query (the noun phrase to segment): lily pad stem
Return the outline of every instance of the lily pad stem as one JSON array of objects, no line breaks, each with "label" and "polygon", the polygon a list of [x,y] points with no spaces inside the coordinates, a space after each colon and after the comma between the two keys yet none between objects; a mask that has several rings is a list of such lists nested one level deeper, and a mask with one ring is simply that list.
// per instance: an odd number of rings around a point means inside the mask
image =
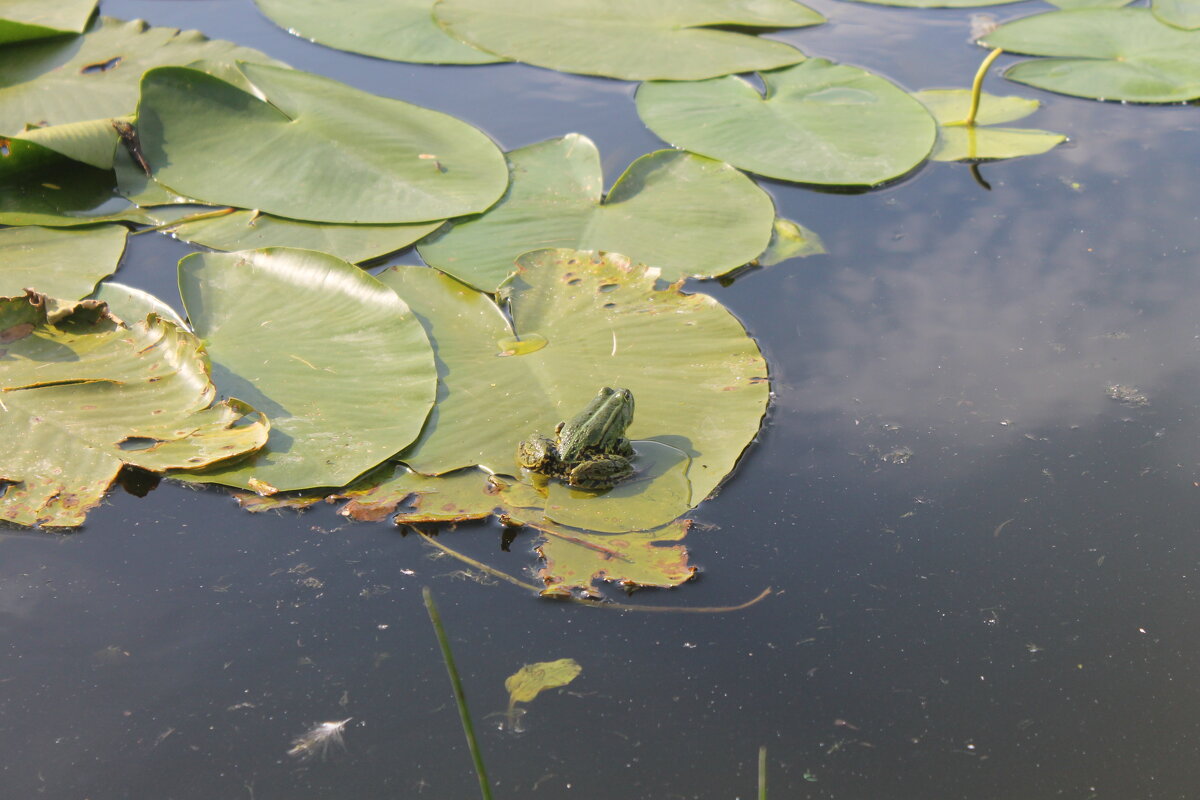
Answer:
[{"label": "lily pad stem", "polygon": [[1001,48],[996,48],[987,55],[980,66],[974,78],[971,91],[971,99],[970,108],[964,124],[968,126],[974,126],[980,102],[983,82],[989,67],[1003,51]]},{"label": "lily pad stem", "polygon": [[232,207],[228,207],[211,211],[201,212],[183,217],[173,221],[150,227],[143,228],[133,232],[132,235],[137,235],[174,228],[188,223],[227,215],[237,210]]},{"label": "lily pad stem", "polygon": [[758,768],[758,800],[767,800],[767,747],[764,745],[759,747]]}]

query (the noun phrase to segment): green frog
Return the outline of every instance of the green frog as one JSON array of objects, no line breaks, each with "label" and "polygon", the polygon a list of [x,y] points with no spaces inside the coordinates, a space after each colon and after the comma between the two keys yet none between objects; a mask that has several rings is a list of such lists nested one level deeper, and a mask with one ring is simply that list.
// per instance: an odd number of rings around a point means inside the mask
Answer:
[{"label": "green frog", "polygon": [[610,488],[632,475],[634,450],[624,434],[633,417],[634,399],[629,389],[602,388],[585,410],[570,420],[557,424],[554,439],[536,434],[519,444],[516,462],[530,471],[561,479],[573,487],[602,491]]}]

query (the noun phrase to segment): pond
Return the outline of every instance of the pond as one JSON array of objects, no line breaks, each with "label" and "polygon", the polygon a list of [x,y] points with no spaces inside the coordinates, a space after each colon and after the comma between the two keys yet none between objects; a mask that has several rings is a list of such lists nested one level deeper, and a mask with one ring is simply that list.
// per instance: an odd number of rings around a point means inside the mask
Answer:
[{"label": "pond", "polygon": [[[1200,637],[1191,621],[1197,602],[1200,397],[1199,138],[1195,106],[1142,106],[1077,99],[1010,83],[993,70],[986,89],[1043,101],[1030,126],[1066,133],[1071,141],[1043,155],[980,165],[930,163],[903,181],[866,193],[823,192],[762,178],[780,214],[818,232],[828,253],[743,272],[732,281],[690,281],[685,290],[711,293],[745,323],[770,364],[772,400],[763,429],[719,494],[699,507],[687,544],[699,578],[676,589],[636,591],[627,602],[649,606],[728,607],[774,590],[751,608],[729,613],[641,613],[542,600],[468,569],[390,523],[349,523],[331,507],[248,515],[222,491],[171,483],[113,491],[80,532],[61,535],[5,529],[0,536],[0,740],[4,796],[64,798],[467,798],[479,791],[421,589],[433,589],[459,666],[497,797],[754,798],[759,747],[766,746],[770,797],[999,800],[1003,798],[1191,798],[1197,783]],[[635,84],[510,64],[440,68],[375,60],[316,46],[273,26],[246,0],[101,0],[102,14],[203,31],[364,90],[450,113],[482,129],[506,151],[576,131],[597,142],[609,184],[633,159],[663,146],[634,108]],[[811,54],[867,68],[911,90],[968,85],[985,51],[969,44],[971,9],[918,10],[812,0],[829,24],[770,34]],[[158,234],[133,237],[116,278],[177,304],[175,262],[198,248]],[[513,576],[532,565],[531,538],[487,522],[444,530],[438,540]],[[505,679],[527,663],[573,657],[583,668],[576,680],[527,704],[520,733],[505,725]],[[318,723],[345,720],[344,744],[305,761],[287,754],[295,738]],[[1034,13],[1033,3],[984,9],[1003,20]]]}]

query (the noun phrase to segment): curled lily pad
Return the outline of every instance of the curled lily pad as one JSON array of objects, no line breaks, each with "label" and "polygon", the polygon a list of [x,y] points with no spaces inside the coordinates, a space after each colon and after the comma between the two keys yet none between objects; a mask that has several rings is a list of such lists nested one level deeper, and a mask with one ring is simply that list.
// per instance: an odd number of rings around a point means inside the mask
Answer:
[{"label": "curled lily pad", "polygon": [[427,222],[485,210],[503,194],[509,178],[502,153],[484,133],[449,115],[361,91],[320,75],[248,63],[240,66],[259,94],[255,95],[195,68],[167,67],[152,70],[144,76],[137,118],[142,150],[157,180],[179,194],[207,203],[259,210],[291,219],[353,224]]},{"label": "curled lily pad", "polygon": [[5,366],[0,372],[0,426],[9,445],[0,457],[0,483],[9,484],[0,498],[0,518],[20,524],[66,527],[81,525],[88,510],[98,503],[124,463],[155,471],[200,469],[252,453],[265,443],[270,424],[240,400],[213,404],[216,391],[208,375],[209,366],[201,341],[174,324],[154,316],[128,326],[111,315],[101,301],[65,303],[31,292],[27,296],[0,298],[0,338]]},{"label": "curled lily pad", "polygon": [[188,478],[270,493],[319,486],[341,486],[405,447],[418,435],[433,402],[436,380],[432,354],[424,330],[401,299],[367,273],[328,254],[284,247],[227,254],[208,253],[187,255],[179,264],[180,292],[196,334],[205,340],[218,386],[251,402],[271,418],[273,427],[267,446],[249,460]]},{"label": "curled lily pad", "polygon": [[809,26],[825,21],[821,15],[792,0],[759,0],[755,4],[737,0],[529,0],[518,3],[498,3],[493,0],[440,0],[434,6],[434,17],[450,34],[478,48],[508,58],[556,70],[632,80],[695,80],[733,73],[774,68],[803,61],[805,54],[784,43],[746,35],[745,30]]},{"label": "curled lily pad", "polygon": [[160,65],[187,64],[200,60],[276,62],[259,52],[218,40],[209,40],[198,32],[148,26],[142,21],[127,22],[101,17],[82,36],[47,39],[8,46],[0,50],[0,134],[16,134],[28,125],[39,126],[118,117],[132,113],[137,103],[139,81],[144,71]]},{"label": "curled lily pad", "polygon": [[90,298],[100,300],[107,304],[111,313],[127,322],[134,322],[143,320],[152,313],[165,320],[172,322],[183,330],[191,329],[176,311],[160,299],[143,290],[114,281],[104,281]]},{"label": "curled lily pad", "polygon": [[124,251],[127,234],[125,227],[117,225],[105,225],[96,227],[61,229],[34,227],[19,227],[0,230],[0,296],[13,296],[30,287],[49,296],[72,300],[79,299],[91,294],[98,282],[115,271]]},{"label": "curled lily pad", "polygon": [[505,59],[476,49],[449,35],[434,22],[432,15],[433,0],[394,0],[384,3],[373,0],[340,0],[336,4],[323,0],[254,0],[264,15],[290,32],[327,46],[388,60],[440,64],[473,64],[494,63]]},{"label": "curled lily pad", "polygon": [[1200,0],[1152,0],[1152,10],[1155,16],[1162,21],[1172,26],[1187,30],[1194,30],[1200,28]]},{"label": "curled lily pad", "polygon": [[68,227],[108,221],[146,222],[147,216],[116,192],[114,172],[86,165],[33,142],[15,138],[0,141],[0,224]]},{"label": "curled lily pad", "polygon": [[67,33],[82,33],[96,8],[97,0],[55,0],[51,2],[44,0],[5,0],[0,6],[0,44],[57,36]]},{"label": "curled lily pad", "polygon": [[1067,140],[1064,135],[1042,130],[1003,128],[994,125],[1019,119],[1035,112],[1040,104],[1036,100],[1012,96],[1003,97],[982,93],[974,125],[965,124],[971,104],[971,90],[926,90],[914,94],[933,114],[939,125],[939,141],[930,159],[938,161],[987,160],[1005,159],[1044,153]]},{"label": "curled lily pad", "polygon": [[[427,327],[436,348],[441,382],[437,406],[419,440],[399,457],[419,472],[436,475],[476,464],[496,473],[514,474],[516,445],[534,433],[549,431],[584,408],[602,385],[619,386],[632,390],[637,408],[627,435],[632,439],[651,439],[682,451],[690,457],[691,503],[700,503],[723,480],[758,430],[768,399],[766,363],[740,323],[711,296],[657,288],[658,271],[617,255],[565,250],[541,250],[521,256],[515,282],[506,289],[515,330],[490,297],[433,270],[411,267],[390,269],[379,277],[408,300]],[[523,355],[502,356],[498,341],[531,333],[544,337],[546,345]]]},{"label": "curled lily pad", "polygon": [[926,159],[936,140],[936,124],[924,107],[898,86],[868,71],[819,59],[811,59],[794,67],[762,73],[765,95],[745,79],[731,76],[696,82],[653,82],[642,84],[637,93],[637,111],[648,128],[665,141],[761,175],[796,182],[825,185],[872,186],[903,176]]},{"label": "curled lily pad", "polygon": [[555,247],[618,252],[661,269],[664,280],[716,276],[747,263],[764,250],[770,238],[775,209],[770,197],[743,173],[724,163],[678,150],[662,150],[637,158],[604,197],[600,154],[591,140],[579,134],[569,135],[512,151],[507,155],[511,177],[506,196],[485,214],[451,223],[444,231],[417,246],[424,261],[484,291],[495,291],[514,269],[515,257],[530,250]]},{"label": "curled lily pad", "polygon": [[1051,57],[1020,62],[1005,71],[1005,78],[1059,93],[1096,99],[1154,103],[1178,102],[1200,98],[1200,31],[1186,31],[1160,22],[1148,8],[1119,8],[1054,11],[1010,21],[984,37],[985,45],[1016,53]]},{"label": "curled lily pad", "polygon": [[112,119],[104,119],[68,123],[26,130],[14,137],[28,142],[32,142],[69,158],[103,170],[112,170],[114,152],[119,139]]}]

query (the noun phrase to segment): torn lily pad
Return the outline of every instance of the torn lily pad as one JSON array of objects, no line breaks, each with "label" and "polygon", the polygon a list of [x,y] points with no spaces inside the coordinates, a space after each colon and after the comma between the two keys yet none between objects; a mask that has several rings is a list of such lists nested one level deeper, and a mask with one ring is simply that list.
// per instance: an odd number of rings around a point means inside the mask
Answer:
[{"label": "torn lily pad", "polygon": [[771,197],[740,171],[724,163],[678,150],[662,150],[642,156],[631,164],[606,195],[599,151],[591,140],[577,133],[508,152],[510,183],[506,195],[484,214],[450,223],[445,230],[418,245],[418,253],[428,263],[479,289],[493,293],[514,270],[516,256],[532,250],[553,247],[618,252],[661,269],[664,280],[674,281],[684,277],[714,277],[751,261],[767,247],[775,214]]},{"label": "torn lily pad", "polygon": [[264,445],[270,427],[265,417],[237,399],[214,404],[216,390],[209,378],[209,365],[201,341],[172,323],[153,316],[128,326],[108,313],[102,301],[63,303],[33,292],[21,297],[0,298],[0,428],[9,445],[0,456],[0,483],[7,484],[0,498],[0,519],[24,525],[74,527],[82,524],[88,511],[99,503],[124,463],[155,471],[190,471],[243,457]]},{"label": "torn lily pad", "polygon": [[999,124],[1023,118],[1035,112],[1041,104],[1036,100],[1013,96],[1003,97],[982,93],[974,125],[965,124],[971,104],[971,91],[966,89],[949,90],[927,90],[914,93],[915,97],[927,107],[939,123],[939,141],[930,158],[935,161],[965,161],[996,160],[1041,154],[1066,141],[1067,136],[1043,130],[994,127]]},{"label": "torn lily pad", "polygon": [[30,288],[51,297],[74,300],[89,296],[102,279],[116,271],[125,248],[127,232],[122,225],[105,225],[96,227],[57,229],[37,227],[19,227],[0,229],[0,296],[15,296]]}]

